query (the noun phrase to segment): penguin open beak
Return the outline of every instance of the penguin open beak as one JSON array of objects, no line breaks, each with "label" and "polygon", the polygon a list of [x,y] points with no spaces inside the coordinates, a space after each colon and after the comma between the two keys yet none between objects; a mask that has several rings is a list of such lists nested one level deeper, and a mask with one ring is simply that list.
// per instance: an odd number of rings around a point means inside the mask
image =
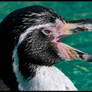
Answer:
[{"label": "penguin open beak", "polygon": [[[59,35],[51,42],[54,44],[55,50],[61,58],[61,59],[66,60],[77,60],[90,61],[88,62],[92,61],[92,55],[89,54],[81,51],[70,46],[61,42],[59,39],[62,39],[62,37],[70,35],[75,33],[74,29],[78,27],[78,25],[76,24],[70,23],[72,24],[66,23],[64,27],[63,27],[61,31],[62,31],[61,35]],[[76,33],[81,32],[83,32],[82,28],[81,30],[77,30]]]}]

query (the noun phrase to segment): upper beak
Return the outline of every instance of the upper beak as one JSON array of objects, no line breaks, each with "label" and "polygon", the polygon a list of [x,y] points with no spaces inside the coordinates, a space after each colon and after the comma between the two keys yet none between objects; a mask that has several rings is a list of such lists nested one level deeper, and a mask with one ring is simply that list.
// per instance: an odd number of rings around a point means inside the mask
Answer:
[{"label": "upper beak", "polygon": [[63,28],[63,30],[62,30],[64,33],[68,35],[77,33],[82,32],[92,31],[92,19],[82,19],[84,20],[80,20],[70,21],[67,23],[66,24]]}]

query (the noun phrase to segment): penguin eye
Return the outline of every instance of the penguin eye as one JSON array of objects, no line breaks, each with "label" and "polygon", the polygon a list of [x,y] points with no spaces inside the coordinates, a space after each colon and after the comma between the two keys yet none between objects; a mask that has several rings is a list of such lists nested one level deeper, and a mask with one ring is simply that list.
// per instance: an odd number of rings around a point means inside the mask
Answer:
[{"label": "penguin eye", "polygon": [[51,33],[51,31],[47,29],[46,30],[42,30],[42,33],[46,35],[50,35]]}]

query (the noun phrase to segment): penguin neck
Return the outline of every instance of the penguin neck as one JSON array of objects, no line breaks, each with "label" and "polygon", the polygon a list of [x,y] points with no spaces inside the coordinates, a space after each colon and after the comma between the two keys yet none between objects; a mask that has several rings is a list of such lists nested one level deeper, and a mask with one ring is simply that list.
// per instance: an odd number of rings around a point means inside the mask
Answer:
[{"label": "penguin neck", "polygon": [[[37,87],[39,86],[36,84],[34,85],[34,81],[35,83],[37,81],[38,83],[42,82],[40,83],[44,85],[44,83],[44,79],[48,76],[50,80],[49,74],[50,76],[50,72],[54,69],[52,69],[52,66],[47,66],[43,65],[45,66],[41,65],[37,65],[30,63],[30,62],[26,64],[27,63],[23,63],[24,61],[23,62],[19,60],[18,54],[17,51],[17,46],[14,50],[13,55],[13,65],[12,63],[13,67],[13,70],[15,74],[17,82],[19,83],[18,88],[20,90],[29,90],[27,89],[33,90],[31,89],[30,89],[31,85],[32,85],[36,86]],[[45,83],[47,86],[48,84],[49,83]],[[56,72],[53,72],[53,76],[54,74]],[[29,88],[25,88],[26,87],[27,87]],[[47,81],[49,81],[48,79]]]},{"label": "penguin neck", "polygon": [[[25,86],[23,85],[27,85],[28,87],[29,83],[34,83],[30,81],[34,78],[34,77],[39,75],[39,74],[43,76],[44,76],[45,79],[44,73],[48,74],[48,70],[52,70],[51,69],[50,67],[52,66],[39,65],[33,64],[33,63],[22,60],[19,59],[18,52],[18,48],[20,44],[19,42],[15,47],[13,51],[12,60],[13,58],[12,68],[13,66],[13,71],[15,74],[16,79],[19,84],[18,86],[19,87],[17,88],[22,90]],[[44,82],[45,81],[41,82],[44,83]],[[49,73],[50,75],[50,72]],[[53,73],[54,75],[54,72]]]},{"label": "penguin neck", "polygon": [[18,88],[19,90],[24,91],[31,91],[29,90],[34,91],[49,90],[53,90],[51,91],[56,90],[77,90],[72,83],[64,74],[65,73],[63,73],[58,69],[54,66],[40,66],[40,65],[35,68],[35,70],[31,65],[30,68],[33,69],[34,72],[32,73],[34,74],[32,77],[32,74],[29,70],[30,76],[27,78],[25,78],[21,71],[19,69],[18,63],[14,62],[13,65],[14,69],[15,67],[15,72],[14,70],[18,83],[19,83]]},{"label": "penguin neck", "polygon": [[[51,76],[55,76],[56,68],[53,66],[47,66],[43,65],[45,66],[39,66],[41,65],[37,66],[33,64],[27,64],[30,65],[26,67],[24,66],[26,68],[22,68],[22,66],[20,70],[19,66],[20,66],[18,61],[14,61],[13,64],[14,71],[18,82],[19,83],[18,88],[20,90],[34,90],[35,88],[31,88],[33,87],[33,86],[38,88],[36,88],[38,91],[39,88],[39,90],[42,89],[37,86],[41,84],[42,85],[43,85],[44,90],[47,86],[48,84],[48,82],[52,80],[53,82],[53,79],[51,79]],[[44,81],[45,77],[47,80]]]}]

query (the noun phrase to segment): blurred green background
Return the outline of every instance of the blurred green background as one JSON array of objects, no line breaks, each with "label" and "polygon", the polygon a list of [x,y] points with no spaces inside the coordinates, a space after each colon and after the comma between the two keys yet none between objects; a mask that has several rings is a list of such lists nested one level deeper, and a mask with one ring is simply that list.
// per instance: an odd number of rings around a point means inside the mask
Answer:
[{"label": "blurred green background", "polygon": [[[35,5],[42,5],[47,7],[50,8],[54,9],[58,14],[64,17],[64,19],[69,21],[70,20],[74,20],[83,19],[87,18],[92,19],[92,2],[88,1],[1,1],[0,4],[0,22],[10,13],[15,10],[21,8],[28,6]],[[78,90],[83,91],[91,91],[92,89],[92,63],[81,61],[75,60],[77,61],[64,61],[60,62],[55,65],[56,66],[66,74],[73,82],[78,89]],[[76,47],[76,48],[84,51],[88,53],[92,54],[92,32],[86,32],[88,33],[83,33],[77,34],[63,38],[62,41],[70,45],[71,46]]]}]

